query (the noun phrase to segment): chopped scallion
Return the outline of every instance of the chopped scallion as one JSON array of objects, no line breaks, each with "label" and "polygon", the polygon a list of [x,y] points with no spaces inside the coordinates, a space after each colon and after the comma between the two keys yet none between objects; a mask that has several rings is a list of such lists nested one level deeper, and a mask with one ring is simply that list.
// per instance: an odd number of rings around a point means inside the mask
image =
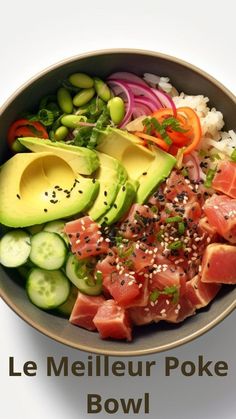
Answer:
[{"label": "chopped scallion", "polygon": [[232,152],[231,157],[231,161],[232,159],[235,163],[236,161],[236,149]]},{"label": "chopped scallion", "polygon": [[168,223],[181,222],[183,221],[182,217],[178,216],[173,216],[175,217],[170,217],[166,218],[165,222]]},{"label": "chopped scallion", "polygon": [[168,248],[171,250],[177,250],[182,248],[183,247],[183,243],[180,241],[176,241],[171,243],[168,245]]}]

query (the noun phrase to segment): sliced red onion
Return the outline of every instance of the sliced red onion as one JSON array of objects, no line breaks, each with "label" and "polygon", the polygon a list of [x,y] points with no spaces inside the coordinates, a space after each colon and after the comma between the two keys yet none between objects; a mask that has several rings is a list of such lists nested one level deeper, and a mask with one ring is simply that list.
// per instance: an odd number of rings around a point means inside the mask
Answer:
[{"label": "sliced red onion", "polygon": [[[131,90],[126,84],[126,83],[120,80],[109,80],[107,83],[113,91],[115,94],[120,96],[122,93],[122,96],[126,103],[126,113],[120,125],[119,124],[119,128],[123,128],[131,119],[134,107],[134,99],[133,94]],[[120,92],[120,94],[117,93],[118,89]]]},{"label": "sliced red onion", "polygon": [[200,181],[201,176],[200,175],[200,163],[198,158],[195,154],[191,153],[191,154],[184,156],[183,161],[184,166],[188,169],[189,179],[197,182]]},{"label": "sliced red onion", "polygon": [[108,80],[112,80],[117,79],[122,80],[128,82],[132,82],[137,83],[144,86],[148,86],[146,82],[140,77],[132,73],[128,72],[116,72],[112,74],[108,77]]},{"label": "sliced red onion", "polygon": [[153,93],[151,88],[147,86],[140,85],[139,83],[131,82],[124,82],[118,79],[114,79],[113,82],[121,82],[127,86],[132,92],[134,96],[140,96],[145,97],[154,102],[157,107],[157,108],[162,106],[157,96]]},{"label": "sliced red onion", "polygon": [[159,100],[161,104],[161,108],[162,107],[172,108],[175,116],[176,114],[176,107],[171,97],[167,94],[162,91],[155,89],[151,88],[152,91]]},{"label": "sliced red onion", "polygon": [[152,111],[149,113],[152,113],[159,109],[160,109],[161,106],[156,107],[156,103],[155,103],[151,100],[148,98],[141,96],[137,97],[135,97],[135,103],[138,104],[144,105],[150,109]]},{"label": "sliced red onion", "polygon": [[141,116],[147,116],[152,114],[152,110],[147,106],[143,104],[138,104],[136,100],[135,100],[134,105],[133,114],[132,114],[134,119],[135,119]]}]

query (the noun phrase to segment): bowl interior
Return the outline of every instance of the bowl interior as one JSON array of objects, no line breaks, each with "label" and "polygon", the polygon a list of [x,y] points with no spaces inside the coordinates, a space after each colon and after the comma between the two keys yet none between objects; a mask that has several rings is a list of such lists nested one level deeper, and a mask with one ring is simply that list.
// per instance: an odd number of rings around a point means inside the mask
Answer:
[{"label": "bowl interior", "polygon": [[[103,51],[72,58],[54,66],[38,75],[12,96],[2,110],[0,116],[1,135],[2,139],[0,143],[0,158],[2,164],[9,156],[5,139],[8,127],[22,112],[35,108],[40,100],[44,95],[54,93],[64,79],[73,72],[84,72],[104,78],[112,72],[122,70],[133,72],[139,75],[147,72],[170,77],[172,83],[178,90],[190,94],[203,94],[210,98],[210,106],[214,106],[224,114],[227,129],[236,129],[236,101],[232,94],[219,83],[203,72],[188,64],[174,58],[155,53],[139,51]],[[209,307],[201,311],[195,316],[188,319],[182,324],[177,326],[160,324],[143,327],[137,329],[132,343],[106,341],[102,341],[97,334],[73,326],[66,320],[49,313],[44,312],[34,307],[28,300],[15,272],[1,268],[0,276],[1,292],[4,299],[21,317],[38,330],[55,339],[70,346],[87,351],[115,355],[140,355],[169,349],[184,343],[204,333],[220,321],[236,307],[236,288],[226,287],[222,291]]]}]

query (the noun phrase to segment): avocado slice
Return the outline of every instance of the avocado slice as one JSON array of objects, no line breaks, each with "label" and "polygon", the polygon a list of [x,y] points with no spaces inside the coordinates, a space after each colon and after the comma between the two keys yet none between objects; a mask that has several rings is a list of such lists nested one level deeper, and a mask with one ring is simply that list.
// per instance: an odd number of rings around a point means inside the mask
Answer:
[{"label": "avocado slice", "polygon": [[97,153],[99,158],[100,163],[100,167],[96,173],[96,177],[99,181],[100,187],[99,193],[96,200],[93,205],[88,212],[90,216],[93,220],[97,220],[107,212],[111,207],[116,198],[119,189],[119,185],[124,183],[127,178],[127,173],[125,169],[119,161],[105,154],[101,153]]},{"label": "avocado slice", "polygon": [[112,128],[108,128],[104,131],[100,132],[97,149],[99,151],[109,155],[119,160],[123,165],[127,171],[129,178],[135,180],[139,178],[143,172],[146,172],[148,167],[151,165],[155,158],[155,156],[153,152],[143,146],[139,138],[123,130]]},{"label": "avocado slice", "polygon": [[176,158],[156,147],[152,147],[152,151],[155,156],[154,160],[147,170],[138,178],[139,183],[139,187],[137,191],[137,203],[143,204],[148,198],[156,189],[160,183],[161,183],[168,177],[176,162]]},{"label": "avocado slice", "polygon": [[110,225],[120,220],[128,211],[133,202],[134,202],[136,193],[136,188],[137,184],[131,181],[127,181],[124,185],[120,186],[119,192],[118,193],[116,199],[111,208],[99,221],[100,224],[105,224]]},{"label": "avocado slice", "polygon": [[79,147],[61,142],[53,142],[49,140],[32,137],[24,137],[22,138],[18,138],[19,143],[33,152],[50,152],[62,158],[67,161],[74,170],[78,173],[84,175],[90,175],[98,168],[99,164],[99,160],[95,152],[84,147]]},{"label": "avocado slice", "polygon": [[1,198],[0,213],[0,222],[5,225],[11,227],[26,227],[74,215],[86,210],[95,201],[99,188],[99,182],[96,180],[79,176],[69,164],[68,162],[55,154],[42,152],[43,153],[23,153],[17,154],[6,162],[1,168],[0,177],[0,194]]}]

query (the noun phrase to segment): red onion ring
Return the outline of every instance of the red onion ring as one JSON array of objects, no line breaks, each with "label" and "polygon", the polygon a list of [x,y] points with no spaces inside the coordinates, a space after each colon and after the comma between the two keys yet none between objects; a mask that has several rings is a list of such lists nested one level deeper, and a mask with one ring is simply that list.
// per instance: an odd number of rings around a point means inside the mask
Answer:
[{"label": "red onion ring", "polygon": [[176,108],[176,107],[171,97],[167,94],[162,91],[155,89],[151,88],[152,91],[156,96],[160,102],[162,107],[172,108],[175,117],[177,113]]},{"label": "red onion ring", "polygon": [[[153,101],[153,103],[155,103],[158,108],[159,105],[159,108],[161,104],[157,96],[153,93],[151,88],[147,86],[140,85],[139,83],[131,82],[124,82],[118,79],[113,79],[112,81],[117,83],[121,82],[124,84],[130,89],[134,96],[142,96],[147,98]],[[110,79],[109,83],[111,81]]]},{"label": "red onion ring", "polygon": [[148,98],[142,96],[140,97],[135,97],[135,103],[139,104],[144,105],[150,109],[152,111],[149,113],[152,113],[158,110],[162,106],[157,107],[155,103],[151,100]]},{"label": "red onion ring", "polygon": [[122,72],[116,72],[112,74],[108,77],[108,80],[112,80],[117,79],[128,82],[140,83],[139,84],[147,87],[148,85],[142,78],[132,73],[128,72],[124,72],[120,71]]},{"label": "red onion ring", "polygon": [[141,116],[147,116],[151,114],[152,114],[152,110],[147,106],[143,104],[138,104],[135,99],[134,105],[133,114],[132,113],[134,119],[135,119]]},{"label": "red onion ring", "polygon": [[134,107],[134,99],[133,94],[131,90],[123,81],[119,80],[110,80],[107,82],[116,95],[120,95],[121,94],[117,94],[117,87],[120,91],[120,93],[125,94],[126,98],[126,113],[120,125],[119,124],[119,128],[123,128],[129,122],[130,122],[132,115]]}]

